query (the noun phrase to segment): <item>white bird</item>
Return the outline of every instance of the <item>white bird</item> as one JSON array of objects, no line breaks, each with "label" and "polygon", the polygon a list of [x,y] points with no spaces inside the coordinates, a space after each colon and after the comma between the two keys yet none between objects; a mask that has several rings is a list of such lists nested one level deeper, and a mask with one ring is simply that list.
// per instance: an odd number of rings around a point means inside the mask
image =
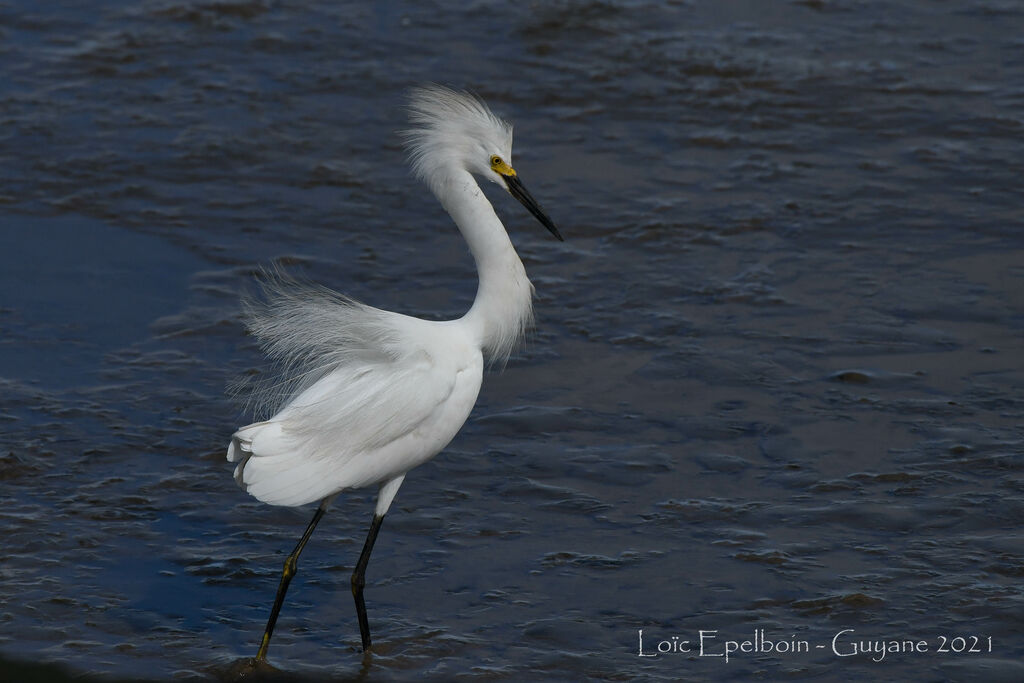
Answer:
[{"label": "white bird", "polygon": [[532,285],[503,225],[474,178],[474,174],[506,188],[560,241],[559,231],[523,186],[511,163],[512,128],[473,95],[430,84],[411,92],[411,129],[404,133],[415,174],[426,183],[458,226],[475,260],[480,283],[471,309],[461,318],[448,321],[428,321],[374,308],[331,291],[277,277],[264,284],[264,299],[247,305],[246,323],[269,357],[277,362],[278,373],[250,391],[250,400],[274,409],[271,418],[243,427],[233,434],[227,453],[239,485],[262,502],[293,507],[320,501],[317,511],[286,563],[273,607],[255,661],[262,662],[299,555],[331,502],[343,491],[379,484],[375,514],[351,580],[364,652],[372,645],[363,596],[366,567],[381,524],[407,472],[433,457],[449,443],[463,425],[478,397],[485,361],[506,361],[532,322]]}]

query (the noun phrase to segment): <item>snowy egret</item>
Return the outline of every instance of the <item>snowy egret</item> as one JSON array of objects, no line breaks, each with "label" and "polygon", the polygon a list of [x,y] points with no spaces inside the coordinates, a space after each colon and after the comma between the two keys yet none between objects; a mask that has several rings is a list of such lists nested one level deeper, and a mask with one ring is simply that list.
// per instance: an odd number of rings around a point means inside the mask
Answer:
[{"label": "snowy egret", "polygon": [[463,318],[447,321],[428,321],[370,307],[334,292],[277,277],[264,284],[264,299],[247,305],[247,326],[277,366],[277,374],[252,389],[250,399],[272,409],[272,418],[240,428],[232,437],[226,460],[237,463],[233,477],[248,493],[271,505],[299,506],[320,500],[319,507],[292,553],[287,557],[273,607],[255,660],[265,661],[268,645],[299,556],[331,502],[343,491],[379,484],[375,513],[351,582],[364,652],[372,645],[363,595],[366,568],[383,520],[408,471],[432,458],[450,442],[467,419],[480,390],[485,359],[506,362],[532,321],[532,286],[506,231],[473,176],[479,176],[505,187],[560,241],[558,229],[524,187],[511,164],[512,126],[495,116],[478,97],[434,85],[413,90],[410,106],[413,128],[404,133],[415,174],[425,182],[456,223],[476,263],[479,280],[475,301]]}]

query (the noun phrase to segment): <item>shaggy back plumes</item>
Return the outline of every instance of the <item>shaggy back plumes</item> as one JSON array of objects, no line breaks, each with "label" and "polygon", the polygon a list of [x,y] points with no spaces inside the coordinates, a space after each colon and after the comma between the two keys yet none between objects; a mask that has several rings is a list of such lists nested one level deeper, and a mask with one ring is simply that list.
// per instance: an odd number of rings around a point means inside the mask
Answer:
[{"label": "shaggy back plumes", "polygon": [[322,286],[298,281],[278,271],[263,271],[260,280],[263,296],[251,296],[243,299],[243,319],[249,331],[259,342],[262,350],[272,362],[272,368],[266,373],[241,378],[229,388],[230,393],[242,401],[247,411],[262,419],[274,414],[293,397],[336,369],[357,360],[362,362],[392,360],[402,357],[402,340],[396,336],[394,328],[386,323],[385,318],[391,314],[358,302]]},{"label": "shaggy back plumes", "polygon": [[430,185],[442,178],[441,169],[458,166],[473,169],[496,150],[511,164],[512,126],[493,114],[484,102],[467,92],[454,90],[438,85],[429,85],[412,90],[410,94],[410,120],[414,127],[402,132],[416,176]]}]

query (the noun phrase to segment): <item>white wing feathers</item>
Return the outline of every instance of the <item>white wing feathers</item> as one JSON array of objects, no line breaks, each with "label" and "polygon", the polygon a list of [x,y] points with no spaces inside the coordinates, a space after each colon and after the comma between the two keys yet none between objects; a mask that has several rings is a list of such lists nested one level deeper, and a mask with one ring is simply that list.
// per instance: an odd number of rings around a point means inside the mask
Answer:
[{"label": "white wing feathers", "polygon": [[[459,369],[437,361],[449,355],[430,352],[443,336],[443,325],[371,308],[326,290],[278,280],[266,286],[268,301],[248,304],[248,324],[266,351],[279,365],[274,378],[239,388],[257,405],[269,406],[285,400],[272,418],[240,428],[233,436],[226,459],[239,462],[234,478],[254,496],[270,504],[297,505],[317,500],[345,488],[357,488],[396,475],[414,465],[416,459],[434,455],[402,444],[403,437],[435,420],[453,391]],[[388,449],[392,457],[372,457],[375,452]]]},{"label": "white wing feathers", "polygon": [[[456,373],[446,373],[425,358],[412,364],[378,363],[371,366],[338,368],[298,396],[270,420],[243,427],[233,437],[227,456],[230,461],[240,461],[235,471],[236,481],[256,497],[271,504],[296,505],[321,499],[344,488],[358,488],[395,475],[414,465],[413,460],[404,466],[393,458],[373,458],[374,452],[399,443],[403,438],[431,419],[452,393]],[[407,457],[430,455],[409,450]],[[398,468],[392,472],[384,471],[383,467]]]}]

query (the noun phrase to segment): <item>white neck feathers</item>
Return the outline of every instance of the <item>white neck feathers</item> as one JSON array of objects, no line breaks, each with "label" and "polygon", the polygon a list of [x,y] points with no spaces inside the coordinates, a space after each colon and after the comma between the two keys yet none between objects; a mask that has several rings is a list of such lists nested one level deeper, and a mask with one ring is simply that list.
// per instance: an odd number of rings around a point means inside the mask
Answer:
[{"label": "white neck feathers", "polygon": [[528,279],[524,268],[502,224],[474,178],[468,171],[457,169],[435,178],[431,188],[457,225],[468,244],[477,266],[479,282],[476,298],[471,308],[463,319],[477,334],[481,347],[492,362],[505,363],[533,322],[532,303],[533,286]]}]

